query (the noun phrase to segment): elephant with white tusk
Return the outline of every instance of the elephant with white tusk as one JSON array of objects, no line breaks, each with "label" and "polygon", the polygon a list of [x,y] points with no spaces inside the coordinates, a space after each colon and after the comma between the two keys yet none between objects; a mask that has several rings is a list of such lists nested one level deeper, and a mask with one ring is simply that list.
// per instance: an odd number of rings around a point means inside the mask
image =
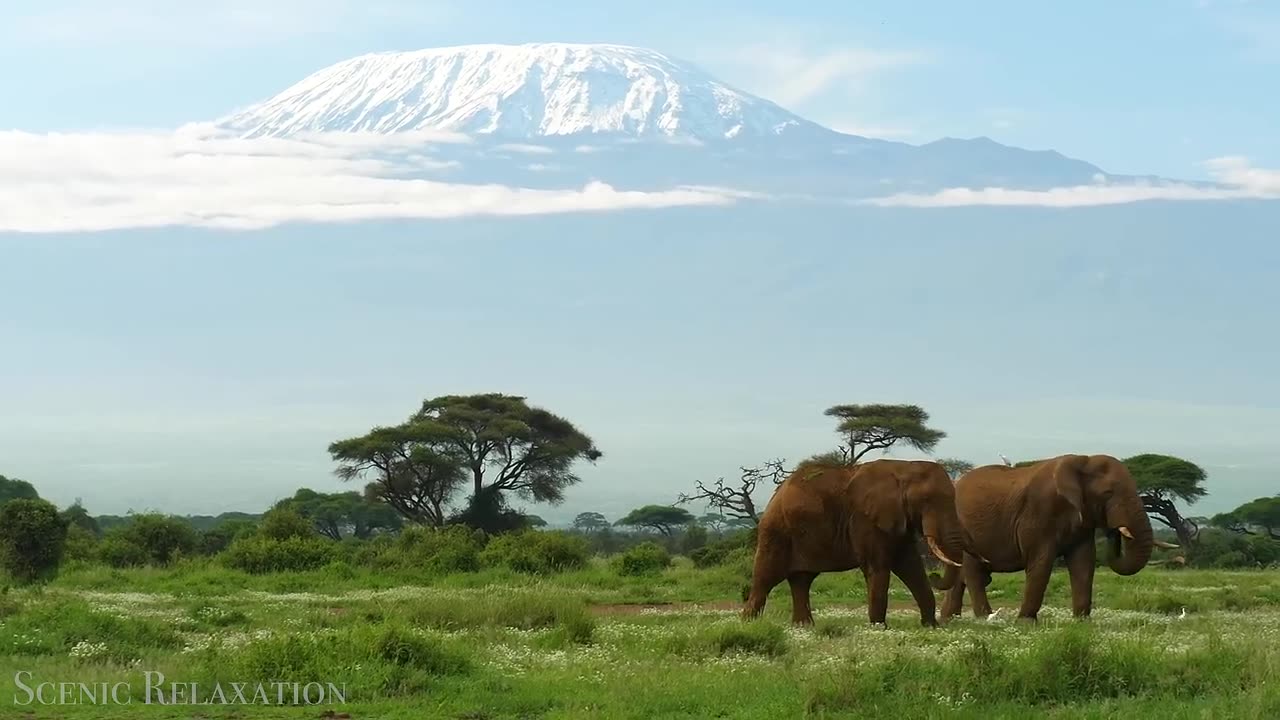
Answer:
[{"label": "elephant with white tusk", "polygon": [[851,466],[804,462],[777,488],[760,520],[751,589],[743,613],[748,619],[760,614],[770,590],[785,579],[791,584],[793,623],[813,623],[809,594],[812,581],[819,573],[861,569],[867,588],[868,615],[871,623],[885,623],[890,572],[907,586],[919,606],[922,625],[936,626],[936,603],[916,543],[922,534],[932,554],[944,563],[959,568],[964,549],[952,482],[944,467],[935,462],[882,459]]},{"label": "elephant with white tusk", "polygon": [[985,590],[992,572],[1025,572],[1026,579],[1019,618],[1035,620],[1056,558],[1066,559],[1071,583],[1074,616],[1081,617],[1091,614],[1096,530],[1105,531],[1111,551],[1108,566],[1119,575],[1133,575],[1147,566],[1153,547],[1173,548],[1178,546],[1153,539],[1152,528],[1134,481],[1122,461],[1107,455],[1064,455],[1021,467],[991,465],[973,469],[955,483],[956,503],[966,539],[966,551],[962,569],[947,568],[944,577],[932,576],[933,587],[948,591],[943,606],[943,621],[960,614],[964,590],[968,587],[975,617],[986,617],[991,611]]}]

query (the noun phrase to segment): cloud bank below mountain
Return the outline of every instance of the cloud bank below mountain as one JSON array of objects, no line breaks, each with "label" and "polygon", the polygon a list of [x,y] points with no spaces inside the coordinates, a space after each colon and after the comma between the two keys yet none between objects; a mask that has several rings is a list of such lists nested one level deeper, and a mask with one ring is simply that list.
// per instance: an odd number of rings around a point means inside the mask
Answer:
[{"label": "cloud bank below mountain", "polygon": [[190,126],[174,132],[39,134],[0,131],[0,232],[48,233],[176,226],[255,229],[291,222],[324,222],[403,218],[452,218],[477,215],[522,215],[729,204],[744,195],[720,188],[682,186],[656,191],[621,190],[597,180],[569,189],[534,189],[495,183],[467,184],[428,177],[457,166],[457,160],[442,160],[430,154],[430,147],[470,142],[466,136],[435,132],[380,135],[369,133],[320,133],[289,139],[241,139],[220,135],[207,126]]},{"label": "cloud bank below mountain", "polygon": [[[1253,168],[1243,157],[1219,158],[1206,163],[1217,186],[1168,181],[1123,183],[1107,178],[1090,185],[1038,189],[954,187],[927,193],[892,193],[875,197],[852,197],[840,191],[822,190],[822,181],[781,194],[759,191],[746,176],[730,182],[694,182],[630,189],[629,155],[611,159],[606,179],[572,165],[581,153],[527,145],[483,146],[484,140],[452,132],[424,131],[383,134],[367,132],[309,133],[290,138],[238,138],[220,133],[210,125],[192,125],[170,132],[39,134],[0,131],[0,232],[42,233],[83,232],[173,226],[260,229],[291,222],[348,222],[383,219],[441,219],[474,216],[508,216],[728,205],[751,199],[898,207],[1041,206],[1069,208],[1159,200],[1184,201],[1280,198],[1280,171]],[[491,150],[549,158],[534,169],[555,170],[557,187],[526,187],[506,160],[496,165]],[[472,162],[490,164],[461,183],[454,176]],[[700,156],[700,148],[685,149]]]}]

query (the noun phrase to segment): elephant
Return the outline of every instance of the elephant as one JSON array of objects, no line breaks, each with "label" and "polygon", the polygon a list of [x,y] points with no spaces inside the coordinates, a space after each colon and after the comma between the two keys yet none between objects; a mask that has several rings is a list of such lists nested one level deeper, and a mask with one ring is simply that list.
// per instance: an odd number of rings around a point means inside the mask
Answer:
[{"label": "elephant", "polygon": [[937,627],[935,599],[916,543],[922,533],[931,552],[942,562],[958,567],[964,548],[951,479],[942,466],[932,461],[881,459],[850,466],[809,461],[800,465],[780,484],[759,520],[751,586],[742,615],[746,620],[760,615],[770,591],[786,578],[792,593],[792,623],[811,626],[813,620],[809,594],[812,582],[819,573],[861,569],[867,589],[868,615],[872,624],[885,624],[890,571],[909,588],[920,610],[922,625]]},{"label": "elephant", "polygon": [[1109,568],[1121,576],[1133,575],[1147,566],[1153,546],[1177,547],[1154,539],[1152,528],[1133,479],[1122,461],[1108,455],[1067,454],[1019,467],[989,465],[973,469],[955,481],[956,502],[966,546],[961,568],[948,567],[943,578],[933,574],[930,582],[936,589],[948,591],[942,606],[943,622],[961,613],[964,589],[968,587],[975,617],[986,618],[992,611],[985,591],[993,572],[1025,572],[1024,592],[1018,618],[1035,622],[1056,558],[1065,559],[1070,577],[1074,617],[1088,617],[1092,609],[1092,589],[1096,555],[1095,538],[1097,529],[1105,531],[1110,549]]}]

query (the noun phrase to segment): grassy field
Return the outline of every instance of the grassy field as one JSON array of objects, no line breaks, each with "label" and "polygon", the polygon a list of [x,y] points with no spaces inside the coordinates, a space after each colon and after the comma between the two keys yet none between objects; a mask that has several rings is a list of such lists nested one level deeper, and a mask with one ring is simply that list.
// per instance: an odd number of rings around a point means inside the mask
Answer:
[{"label": "grassy field", "polygon": [[[619,577],[600,559],[583,569],[541,578],[496,570],[435,577],[366,573],[343,566],[306,573],[248,575],[196,560],[168,570],[71,567],[44,589],[9,589],[0,599],[0,718],[320,718],[346,713],[353,718],[784,718],[788,717],[927,718],[1275,718],[1280,711],[1280,573],[1148,569],[1129,579],[1099,571],[1093,620],[1079,623],[1069,618],[1065,572],[1055,573],[1038,626],[962,618],[940,629],[922,629],[907,591],[894,580],[888,629],[867,625],[860,574],[822,575],[814,585],[815,627],[789,627],[790,598],[785,583],[774,591],[763,619],[747,624],[737,618],[746,568],[735,566],[699,570],[683,559],[651,578]],[[258,705],[164,705],[144,703],[147,671],[209,691],[219,683],[230,701],[236,682],[268,686]],[[29,688],[41,682],[130,683],[132,704],[24,705],[29,696],[14,681],[18,671]],[[273,682],[330,683],[345,690],[345,703],[279,706]],[[1021,576],[998,576],[990,588],[993,605],[1011,616],[1019,600]]]}]

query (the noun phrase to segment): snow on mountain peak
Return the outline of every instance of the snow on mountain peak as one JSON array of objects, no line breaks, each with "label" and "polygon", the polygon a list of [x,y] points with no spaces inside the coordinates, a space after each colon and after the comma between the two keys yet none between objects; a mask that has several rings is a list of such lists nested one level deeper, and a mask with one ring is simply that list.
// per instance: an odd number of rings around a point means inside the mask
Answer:
[{"label": "snow on mountain peak", "polygon": [[801,131],[824,133],[831,132],[768,101],[722,83],[697,68],[650,49],[606,44],[533,43],[521,45],[482,44],[362,55],[322,69],[275,96],[222,119],[217,125],[244,137],[281,136],[324,131],[359,131],[385,133],[419,130],[436,130],[528,139],[581,134],[615,134],[638,138],[659,137],[705,141],[776,136]]}]

